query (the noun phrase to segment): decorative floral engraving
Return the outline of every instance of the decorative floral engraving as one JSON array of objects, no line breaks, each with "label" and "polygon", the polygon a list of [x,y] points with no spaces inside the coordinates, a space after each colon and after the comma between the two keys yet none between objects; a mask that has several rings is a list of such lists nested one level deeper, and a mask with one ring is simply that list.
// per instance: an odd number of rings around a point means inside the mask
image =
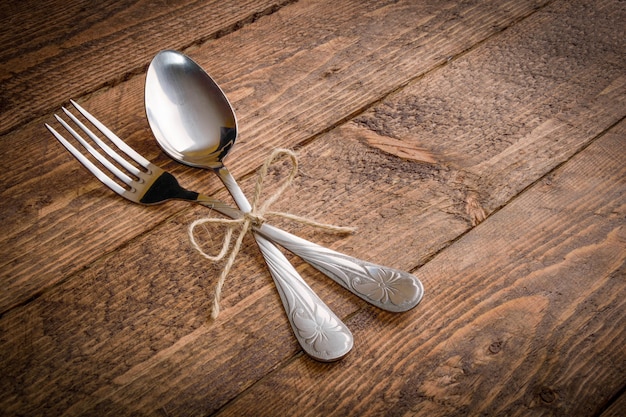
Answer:
[{"label": "decorative floral engraving", "polygon": [[406,277],[397,271],[375,267],[366,267],[367,274],[360,277],[352,282],[354,289],[372,300],[385,304],[390,302],[398,306],[414,299],[419,289],[414,280]]},{"label": "decorative floral engraving", "polygon": [[336,252],[284,232],[265,223],[261,228],[272,240],[299,256],[307,262],[345,288],[368,302],[387,311],[400,312],[406,311],[417,305],[422,299],[424,289],[419,279],[415,276],[406,272],[378,265]]},{"label": "decorative floral engraving", "polygon": [[339,348],[343,348],[351,343],[342,326],[335,317],[332,317],[327,311],[317,308],[310,314],[301,308],[295,310],[293,314],[293,321],[301,337],[318,352],[323,352],[330,353],[335,351]]}]

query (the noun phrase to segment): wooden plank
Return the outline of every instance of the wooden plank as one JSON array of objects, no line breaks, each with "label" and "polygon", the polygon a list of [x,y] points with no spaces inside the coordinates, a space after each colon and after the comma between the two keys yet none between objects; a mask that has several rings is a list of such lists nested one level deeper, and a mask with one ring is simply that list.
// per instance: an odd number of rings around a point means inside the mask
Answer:
[{"label": "wooden plank", "polygon": [[[572,378],[562,372],[579,372],[579,368],[563,366],[571,362],[588,369],[587,393],[597,399],[611,397],[610,385],[623,379],[623,369],[615,366],[623,355],[624,329],[605,325],[624,320],[623,242],[623,165],[620,158],[626,128],[623,124],[530,192],[503,209],[418,271],[428,290],[424,303],[410,313],[394,315],[363,307],[361,302],[306,268],[299,267],[320,295],[348,322],[356,337],[356,349],[339,364],[319,364],[303,357],[289,360],[298,350],[253,242],[248,238],[226,288],[221,320],[210,326],[203,324],[218,269],[191,252],[185,237],[186,224],[206,212],[198,210],[176,218],[91,266],[73,279],[28,304],[5,315],[0,322],[4,360],[0,402],[6,410],[34,414],[45,405],[50,413],[133,413],[210,414],[244,392],[225,413],[249,412],[271,415],[277,405],[295,401],[287,413],[309,406],[324,414],[341,414],[351,408],[364,415],[369,407],[399,407],[420,409],[414,401],[426,402],[424,410],[435,413],[471,401],[471,393],[490,393],[492,401],[518,400],[501,384],[502,393],[490,392],[494,381],[532,381],[520,402],[532,401],[558,393],[554,408],[568,402]],[[339,241],[357,252],[373,244],[363,240],[377,234],[378,261],[410,263],[419,245],[406,243],[401,251],[387,250],[399,244],[383,242],[408,221],[405,216],[387,217],[374,233],[365,228],[359,234]],[[401,194],[406,185],[386,184],[379,178],[364,182],[364,189]],[[305,172],[315,166],[320,149],[313,145],[302,158]],[[379,217],[391,208],[370,201],[354,217],[368,211]],[[401,181],[403,170],[388,168],[381,175]],[[415,207],[420,199],[409,195],[396,202]],[[304,208],[313,194],[299,193]],[[484,404],[497,411],[506,407],[498,402]],[[359,143],[339,145],[354,152]],[[374,388],[359,378],[379,382]],[[329,206],[329,214],[343,203]],[[535,380],[523,372],[535,372]]]},{"label": "wooden plank", "polygon": [[0,38],[3,48],[0,52],[0,100],[2,107],[0,118],[0,134],[45,114],[70,98],[75,98],[103,87],[115,85],[136,74],[143,74],[146,64],[159,50],[169,48],[182,49],[222,35],[275,11],[290,1],[263,0],[251,0],[231,2],[217,1],[186,1],[170,3],[156,3],[149,1],[102,1],[84,6],[81,2],[39,1],[28,0],[16,2],[3,2],[0,6],[0,16],[6,19]]},{"label": "wooden plank", "polygon": [[365,308],[348,320],[357,341],[355,351],[339,365],[322,365],[300,357],[269,375],[222,409],[220,415],[273,415],[278,408],[288,416],[305,410],[312,415],[503,415],[520,416],[549,414],[587,416],[598,415],[607,401],[624,388],[626,347],[626,252],[625,248],[626,178],[625,156],[626,122],[622,123],[542,181],[538,183],[418,270],[427,287],[427,296],[418,308],[398,317]]},{"label": "wooden plank", "polygon": [[[130,414],[133,408],[157,409],[162,402],[157,396],[169,399],[191,386],[210,385],[211,398],[199,406],[210,408],[225,402],[240,390],[241,376],[249,372],[248,378],[257,379],[276,362],[294,354],[297,349],[287,330],[287,323],[279,315],[277,294],[270,291],[269,278],[251,241],[246,244],[232,275],[248,278],[233,286],[244,292],[224,300],[225,311],[217,325],[206,326],[208,298],[217,270],[190,251],[184,232],[186,220],[168,224],[167,236],[180,236],[177,240],[168,239],[169,250],[162,253],[164,241],[156,239],[142,239],[128,249],[104,258],[67,285],[49,292],[17,313],[8,313],[2,320],[3,367],[1,403],[5,413],[37,415],[44,411],[53,415],[95,413]],[[236,315],[228,307],[234,302],[244,302],[256,316]],[[152,395],[144,390],[149,386],[135,383],[158,374],[162,380],[151,387]],[[208,379],[194,380],[195,371],[209,371],[214,381]],[[192,367],[177,367],[177,362],[195,361]],[[259,321],[269,327],[257,333]],[[283,349],[272,349],[273,343],[280,343]],[[120,396],[134,399],[130,401],[114,398]],[[239,350],[238,360],[231,356]],[[121,256],[125,264],[118,263]]]},{"label": "wooden plank", "polygon": [[[547,172],[586,145],[588,140],[624,117],[626,105],[625,49],[608,22],[601,23],[605,15],[613,15],[617,21],[626,18],[626,11],[614,4],[602,3],[593,11],[575,1],[571,4],[553,4],[520,25],[508,29],[502,37],[481,47],[479,51],[452,62],[434,77],[427,77],[395,94],[393,98],[354,119],[352,135],[387,153],[406,159],[437,160],[437,164],[451,170],[449,182],[457,182],[464,189],[466,204],[475,199],[488,213],[502,206],[539,177],[533,173]],[[371,136],[378,136],[380,141],[390,138],[426,154],[415,157],[379,145],[372,140]],[[552,12],[561,15],[560,21],[554,21]],[[564,38],[577,44],[574,49]]]},{"label": "wooden plank", "polygon": [[[484,3],[480,6],[451,2],[434,5],[408,1],[384,5],[377,2],[335,1],[298,2],[226,36],[189,51],[222,85],[233,102],[240,120],[241,132],[240,140],[228,162],[237,177],[250,172],[277,146],[291,147],[309,140],[418,76],[527,15],[546,2],[535,0]],[[0,141],[5,173],[0,179],[4,187],[0,201],[4,232],[0,240],[1,276],[7,288],[0,296],[0,311],[5,311],[28,300],[107,253],[152,228],[185,206],[171,205],[164,209],[132,207],[104,188],[72,160],[43,127],[43,122],[52,120],[50,115],[11,132]],[[178,173],[186,186],[211,192],[219,188],[215,178],[210,182],[193,170],[176,166],[159,153],[149,132],[143,109],[143,75],[139,75],[81,102],[142,154]],[[67,93],[65,85],[59,84],[59,89]],[[76,178],[73,184],[66,178]]]},{"label": "wooden plank", "polygon": [[601,415],[601,417],[618,417],[623,416],[626,412],[626,396],[622,393]]},{"label": "wooden plank", "polygon": [[[623,357],[623,329],[603,327],[603,323],[623,323],[623,221],[623,192],[614,185],[623,183],[623,128],[622,124],[564,167],[564,172],[534,186],[544,198],[519,197],[511,205],[519,222],[511,223],[505,207],[419,271],[429,291],[423,305],[408,314],[393,315],[376,312],[305,267],[298,266],[326,301],[349,323],[356,335],[357,348],[344,362],[327,366],[293,355],[298,352],[261,261],[249,238],[235,270],[227,288],[222,320],[213,326],[203,326],[216,270],[190,251],[184,236],[187,223],[206,212],[196,208],[173,217],[107,255],[23,307],[13,309],[0,319],[2,369],[0,403],[6,410],[33,414],[47,406],[54,415],[63,411],[120,414],[209,414],[244,392],[227,412],[263,404],[257,394],[291,385],[299,389],[295,404],[331,408],[339,414],[349,404],[354,413],[394,403],[398,410],[466,410],[473,406],[470,393],[486,393],[493,410],[505,410],[509,401],[542,407],[541,398],[554,398],[548,406],[561,410],[561,393],[574,392],[572,375],[583,378],[570,363],[589,367],[589,397],[598,386],[614,389],[623,369],[605,364]],[[345,251],[406,269],[422,264],[472,226],[464,207],[470,191],[479,195],[486,214],[514,196],[521,185],[544,174],[547,167],[556,166],[609,127],[620,114],[622,94],[619,69],[610,53],[607,61],[591,60],[587,70],[592,75],[600,66],[607,75],[596,83],[579,84],[572,77],[537,85],[557,97],[565,90],[584,98],[567,111],[584,115],[600,114],[570,143],[571,125],[560,124],[544,137],[563,143],[563,148],[553,153],[533,153],[538,168],[529,171],[508,147],[498,148],[508,156],[493,165],[506,181],[489,181],[490,189],[468,189],[460,179],[467,174],[451,165],[426,165],[384,154],[354,133],[363,126],[361,119],[316,138],[302,149],[302,176],[276,208],[360,227],[359,234],[341,240],[305,230],[302,234]],[[482,74],[458,70],[502,48],[521,33],[508,31],[456,62],[456,73],[445,68],[418,82],[437,85],[439,76],[449,80],[448,88],[429,96],[435,102],[447,96],[458,85]],[[532,36],[572,24],[565,18],[581,4],[563,2],[525,22]],[[461,146],[453,135],[449,145],[423,147],[438,159]],[[534,369],[536,377],[522,399],[514,396]],[[406,106],[396,115],[410,132],[417,118],[404,115]],[[506,370],[522,355],[533,360],[516,371]],[[486,118],[462,127],[485,130],[493,121]],[[371,111],[381,113],[396,105],[394,96]],[[591,278],[598,280],[579,294],[577,285]],[[508,382],[494,388],[493,374]],[[576,21],[595,25],[583,12]],[[465,167],[469,170],[483,162],[476,157]],[[268,400],[284,406],[276,392]],[[606,14],[619,20],[619,7]],[[540,101],[536,112],[526,112],[539,115],[546,109]],[[517,141],[537,131],[531,126]],[[596,404],[612,393],[595,395]],[[555,280],[564,271],[571,281]],[[487,146],[484,160],[495,156]],[[482,136],[471,137],[480,148]],[[438,143],[434,135],[423,144]],[[510,324],[495,315],[513,318]],[[333,169],[319,163],[323,157]],[[243,182],[249,192],[252,180]],[[619,6],[609,1],[599,6]],[[566,119],[560,112],[554,121]],[[528,140],[538,149],[538,140]],[[609,193],[604,202],[599,194]]]}]

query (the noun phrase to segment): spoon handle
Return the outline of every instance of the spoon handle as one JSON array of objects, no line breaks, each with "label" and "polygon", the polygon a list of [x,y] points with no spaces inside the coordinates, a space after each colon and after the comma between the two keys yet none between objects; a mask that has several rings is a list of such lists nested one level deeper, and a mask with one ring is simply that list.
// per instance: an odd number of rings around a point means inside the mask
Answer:
[{"label": "spoon handle", "polygon": [[[266,238],[290,251],[351,292],[366,301],[386,311],[397,312],[407,311],[417,305],[422,299],[424,290],[422,284],[418,278],[413,275],[403,271],[379,265],[340,253],[303,239],[267,223],[263,223],[260,227],[253,229]],[[203,200],[199,202],[231,218],[241,218],[241,211],[234,209],[228,205],[212,198],[203,196]]]},{"label": "spoon handle", "polygon": [[254,233],[257,243],[263,254],[278,291],[295,336],[304,351],[313,358],[320,361],[328,362],[340,359],[352,349],[353,343],[353,336],[347,327],[323,302],[303,280],[295,269],[278,248],[257,233]]},{"label": "spoon handle", "polygon": [[402,312],[411,309],[421,301],[424,291],[423,286],[419,279],[413,275],[403,271],[375,264],[340,253],[298,237],[264,222],[257,231],[267,238],[295,254],[348,290],[366,301],[384,310],[395,312]]},{"label": "spoon handle", "polygon": [[[335,361],[346,355],[353,348],[353,336],[349,329],[315,293],[306,283],[284,255],[275,245],[262,236],[255,230],[253,234],[268,266],[278,291],[288,318],[296,338],[305,352],[315,359],[322,361]],[[250,204],[237,183],[225,166],[214,170],[233,197],[237,205],[242,212],[251,212]]]}]

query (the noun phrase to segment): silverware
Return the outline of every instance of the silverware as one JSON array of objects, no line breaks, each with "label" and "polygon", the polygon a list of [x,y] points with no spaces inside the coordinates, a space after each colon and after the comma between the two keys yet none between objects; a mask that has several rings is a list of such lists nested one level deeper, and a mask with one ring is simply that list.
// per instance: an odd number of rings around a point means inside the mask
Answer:
[{"label": "silverware", "polygon": [[[224,165],[223,160],[235,143],[237,136],[237,120],[231,105],[223,92],[210,76],[192,60],[179,52],[166,50],[156,55],[147,71],[145,91],[146,114],[157,141],[164,151],[175,160],[191,166],[210,169],[217,173],[242,211],[249,212],[251,206],[234,178]],[[264,224],[258,232],[294,253],[359,297],[385,310],[397,312],[405,311],[417,305],[423,296],[423,286],[417,277],[403,271],[378,265],[336,252]]]},{"label": "silverware", "polygon": [[[108,187],[123,197],[133,202],[145,204],[157,204],[172,199],[186,200],[200,203],[233,218],[241,218],[241,212],[215,199],[183,189],[173,176],[147,160],[132,149],[94,117],[75,102],[71,101],[72,105],[125,155],[144,169],[136,167],[102,140],[73,114],[63,107],[64,112],[80,130],[86,134],[102,151],[123,168],[128,171],[129,175],[118,168],[59,116],[54,115],[58,121],[90,154],[126,186],[122,186],[92,162],[72,144],[48,124],[44,124],[61,144],[93,174]],[[277,287],[296,337],[305,352],[315,359],[322,361],[332,361],[340,359],[350,351],[353,345],[353,336],[345,325],[319,298],[303,280],[281,252],[255,229],[255,237],[269,267]]]}]

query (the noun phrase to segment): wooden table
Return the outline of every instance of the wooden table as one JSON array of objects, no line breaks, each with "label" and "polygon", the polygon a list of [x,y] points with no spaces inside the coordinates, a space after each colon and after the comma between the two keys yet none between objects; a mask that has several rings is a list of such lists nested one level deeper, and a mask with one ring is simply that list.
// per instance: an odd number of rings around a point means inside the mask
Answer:
[{"label": "wooden table", "polygon": [[[2,153],[0,275],[0,415],[227,416],[465,416],[626,416],[626,34],[626,3],[618,0],[379,1],[321,0],[28,2],[2,2],[0,149]],[[157,148],[144,114],[143,95],[146,67],[161,49],[177,49],[191,56],[215,78],[234,105],[241,126],[238,143],[226,162],[249,195],[258,169],[273,148],[292,148],[299,153],[300,175],[272,209],[359,229],[353,236],[338,236],[293,223],[278,222],[283,228],[339,251],[415,273],[425,285],[425,298],[415,309],[400,315],[381,311],[355,297],[295,257],[289,257],[307,282],[353,331],[355,347],[341,362],[319,363],[304,355],[292,334],[272,281],[251,236],[247,236],[224,287],[221,316],[214,323],[207,320],[221,263],[211,264],[191,248],[186,231],[192,221],[212,214],[204,208],[182,202],[146,207],[127,202],[102,185],[65,151],[43,127],[73,97],[141,153],[176,175],[184,186],[228,199],[214,174],[173,163]],[[272,171],[274,185],[287,169],[280,162]],[[215,246],[222,231],[212,230]]]}]

